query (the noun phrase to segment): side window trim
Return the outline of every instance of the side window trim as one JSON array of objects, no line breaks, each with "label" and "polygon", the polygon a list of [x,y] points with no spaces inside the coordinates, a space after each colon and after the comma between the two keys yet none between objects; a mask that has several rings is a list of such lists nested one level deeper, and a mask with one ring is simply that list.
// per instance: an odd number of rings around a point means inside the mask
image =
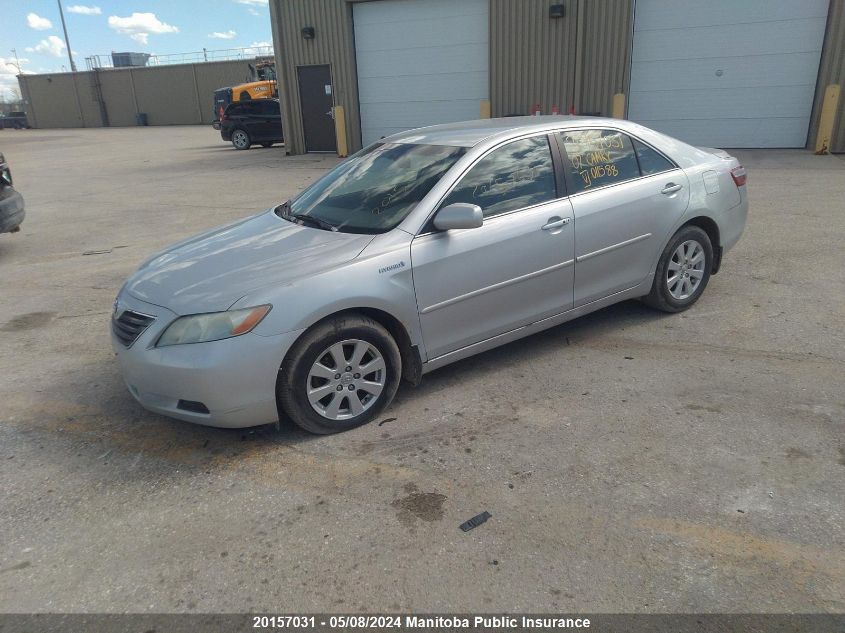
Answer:
[{"label": "side window trim", "polygon": [[570,169],[567,169],[566,165],[569,158],[563,143],[559,135],[567,131],[566,129],[553,131],[549,136],[553,137],[561,160],[561,168],[567,190],[572,195],[577,195],[579,192]]},{"label": "side window trim", "polygon": [[547,133],[547,139],[552,158],[554,170],[556,189],[556,200],[563,198],[568,197],[570,191],[574,191],[569,183],[566,179],[566,173],[564,156],[557,139],[557,135],[555,132]]}]

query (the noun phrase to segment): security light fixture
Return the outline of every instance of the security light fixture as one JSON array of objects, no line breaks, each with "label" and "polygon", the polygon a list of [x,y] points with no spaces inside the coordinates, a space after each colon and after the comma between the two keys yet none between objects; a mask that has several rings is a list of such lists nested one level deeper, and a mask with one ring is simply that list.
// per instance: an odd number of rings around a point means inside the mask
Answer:
[{"label": "security light fixture", "polygon": [[304,39],[315,39],[315,27],[307,26],[302,28],[301,32]]},{"label": "security light fixture", "polygon": [[554,19],[555,18],[560,18],[564,17],[565,13],[565,8],[564,4],[554,4],[549,7],[549,17]]}]

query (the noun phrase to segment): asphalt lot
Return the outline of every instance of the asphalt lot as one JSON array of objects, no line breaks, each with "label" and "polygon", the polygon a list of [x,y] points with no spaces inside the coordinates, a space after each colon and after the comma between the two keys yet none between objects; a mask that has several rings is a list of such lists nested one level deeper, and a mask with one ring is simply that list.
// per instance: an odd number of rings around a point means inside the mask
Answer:
[{"label": "asphalt lot", "polygon": [[[206,127],[0,131],[0,144],[29,210],[21,232],[0,239],[0,612],[478,611],[589,612],[842,612],[845,608],[845,271],[843,264],[845,159],[796,151],[736,151],[749,170],[750,216],[746,234],[693,310],[669,317],[631,301],[432,373],[416,388],[404,385],[384,421],[337,436],[313,437],[288,427],[237,431],[202,428],[147,413],[134,402],[122,383],[109,345],[108,324],[113,298],[126,276],[150,253],[176,240],[282,201],[337,161],[323,156],[285,157],[282,147],[236,152]],[[457,525],[486,509],[494,518],[467,534]]]}]

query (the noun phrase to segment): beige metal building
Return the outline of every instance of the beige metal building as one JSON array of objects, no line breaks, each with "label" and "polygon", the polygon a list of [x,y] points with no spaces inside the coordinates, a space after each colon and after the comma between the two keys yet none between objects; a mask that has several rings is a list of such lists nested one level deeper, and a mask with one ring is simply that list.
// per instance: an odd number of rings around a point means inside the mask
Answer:
[{"label": "beige metal building", "polygon": [[109,68],[72,73],[56,73],[18,76],[22,96],[27,102],[28,120],[33,127],[44,128],[129,126],[136,125],[138,114],[144,114],[148,125],[178,125],[211,123],[213,119],[212,95],[214,90],[244,82],[250,77],[249,60],[230,60],[145,67]]},{"label": "beige metal building", "polygon": [[[826,86],[845,82],[845,0],[502,0],[270,0],[285,133],[289,152],[353,150],[398,130],[463,119],[554,111],[612,115],[615,94],[625,116],[698,145],[730,147],[814,147]],[[841,98],[833,116],[833,130],[828,146],[834,151],[845,152],[845,120]]]}]

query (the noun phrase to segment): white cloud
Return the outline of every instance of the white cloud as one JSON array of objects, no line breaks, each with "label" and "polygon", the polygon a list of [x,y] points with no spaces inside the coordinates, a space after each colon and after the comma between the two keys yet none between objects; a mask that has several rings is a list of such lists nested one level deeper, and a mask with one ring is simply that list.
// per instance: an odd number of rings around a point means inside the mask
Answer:
[{"label": "white cloud", "polygon": [[42,40],[34,47],[28,47],[24,50],[31,53],[34,52],[56,57],[62,57],[66,48],[64,41],[56,35],[49,35],[46,39]]},{"label": "white cloud", "polygon": [[229,40],[233,39],[238,34],[233,30],[229,30],[225,32],[214,32],[208,35],[209,38],[216,39],[220,39]]},{"label": "white cloud", "polygon": [[236,3],[241,4],[253,6],[268,6],[268,0],[234,0]]},{"label": "white cloud", "polygon": [[165,23],[159,20],[154,13],[141,13],[135,12],[130,16],[126,17],[112,16],[108,17],[108,26],[118,33],[127,35],[134,40],[142,44],[147,44],[149,34],[179,33],[179,28]]},{"label": "white cloud", "polygon": [[249,6],[248,11],[251,15],[261,17],[262,15],[261,13],[252,7],[250,7]]},{"label": "white cloud", "polygon": [[100,15],[102,12],[100,7],[96,6],[74,5],[70,5],[66,10],[70,13],[85,15]]},{"label": "white cloud", "polygon": [[29,13],[26,18],[27,24],[31,28],[37,30],[47,30],[53,28],[52,22],[48,19],[40,16],[34,13]]},{"label": "white cloud", "polygon": [[[17,62],[13,57],[8,58],[0,57],[0,96],[10,100],[19,96],[19,87],[17,79],[18,71],[17,63],[24,67],[30,60],[26,58],[20,58]],[[23,73],[32,72],[21,69]]]},{"label": "white cloud", "polygon": [[272,42],[266,41],[253,41],[248,47],[244,47],[243,52],[247,55],[260,55],[273,54],[273,46]]}]

